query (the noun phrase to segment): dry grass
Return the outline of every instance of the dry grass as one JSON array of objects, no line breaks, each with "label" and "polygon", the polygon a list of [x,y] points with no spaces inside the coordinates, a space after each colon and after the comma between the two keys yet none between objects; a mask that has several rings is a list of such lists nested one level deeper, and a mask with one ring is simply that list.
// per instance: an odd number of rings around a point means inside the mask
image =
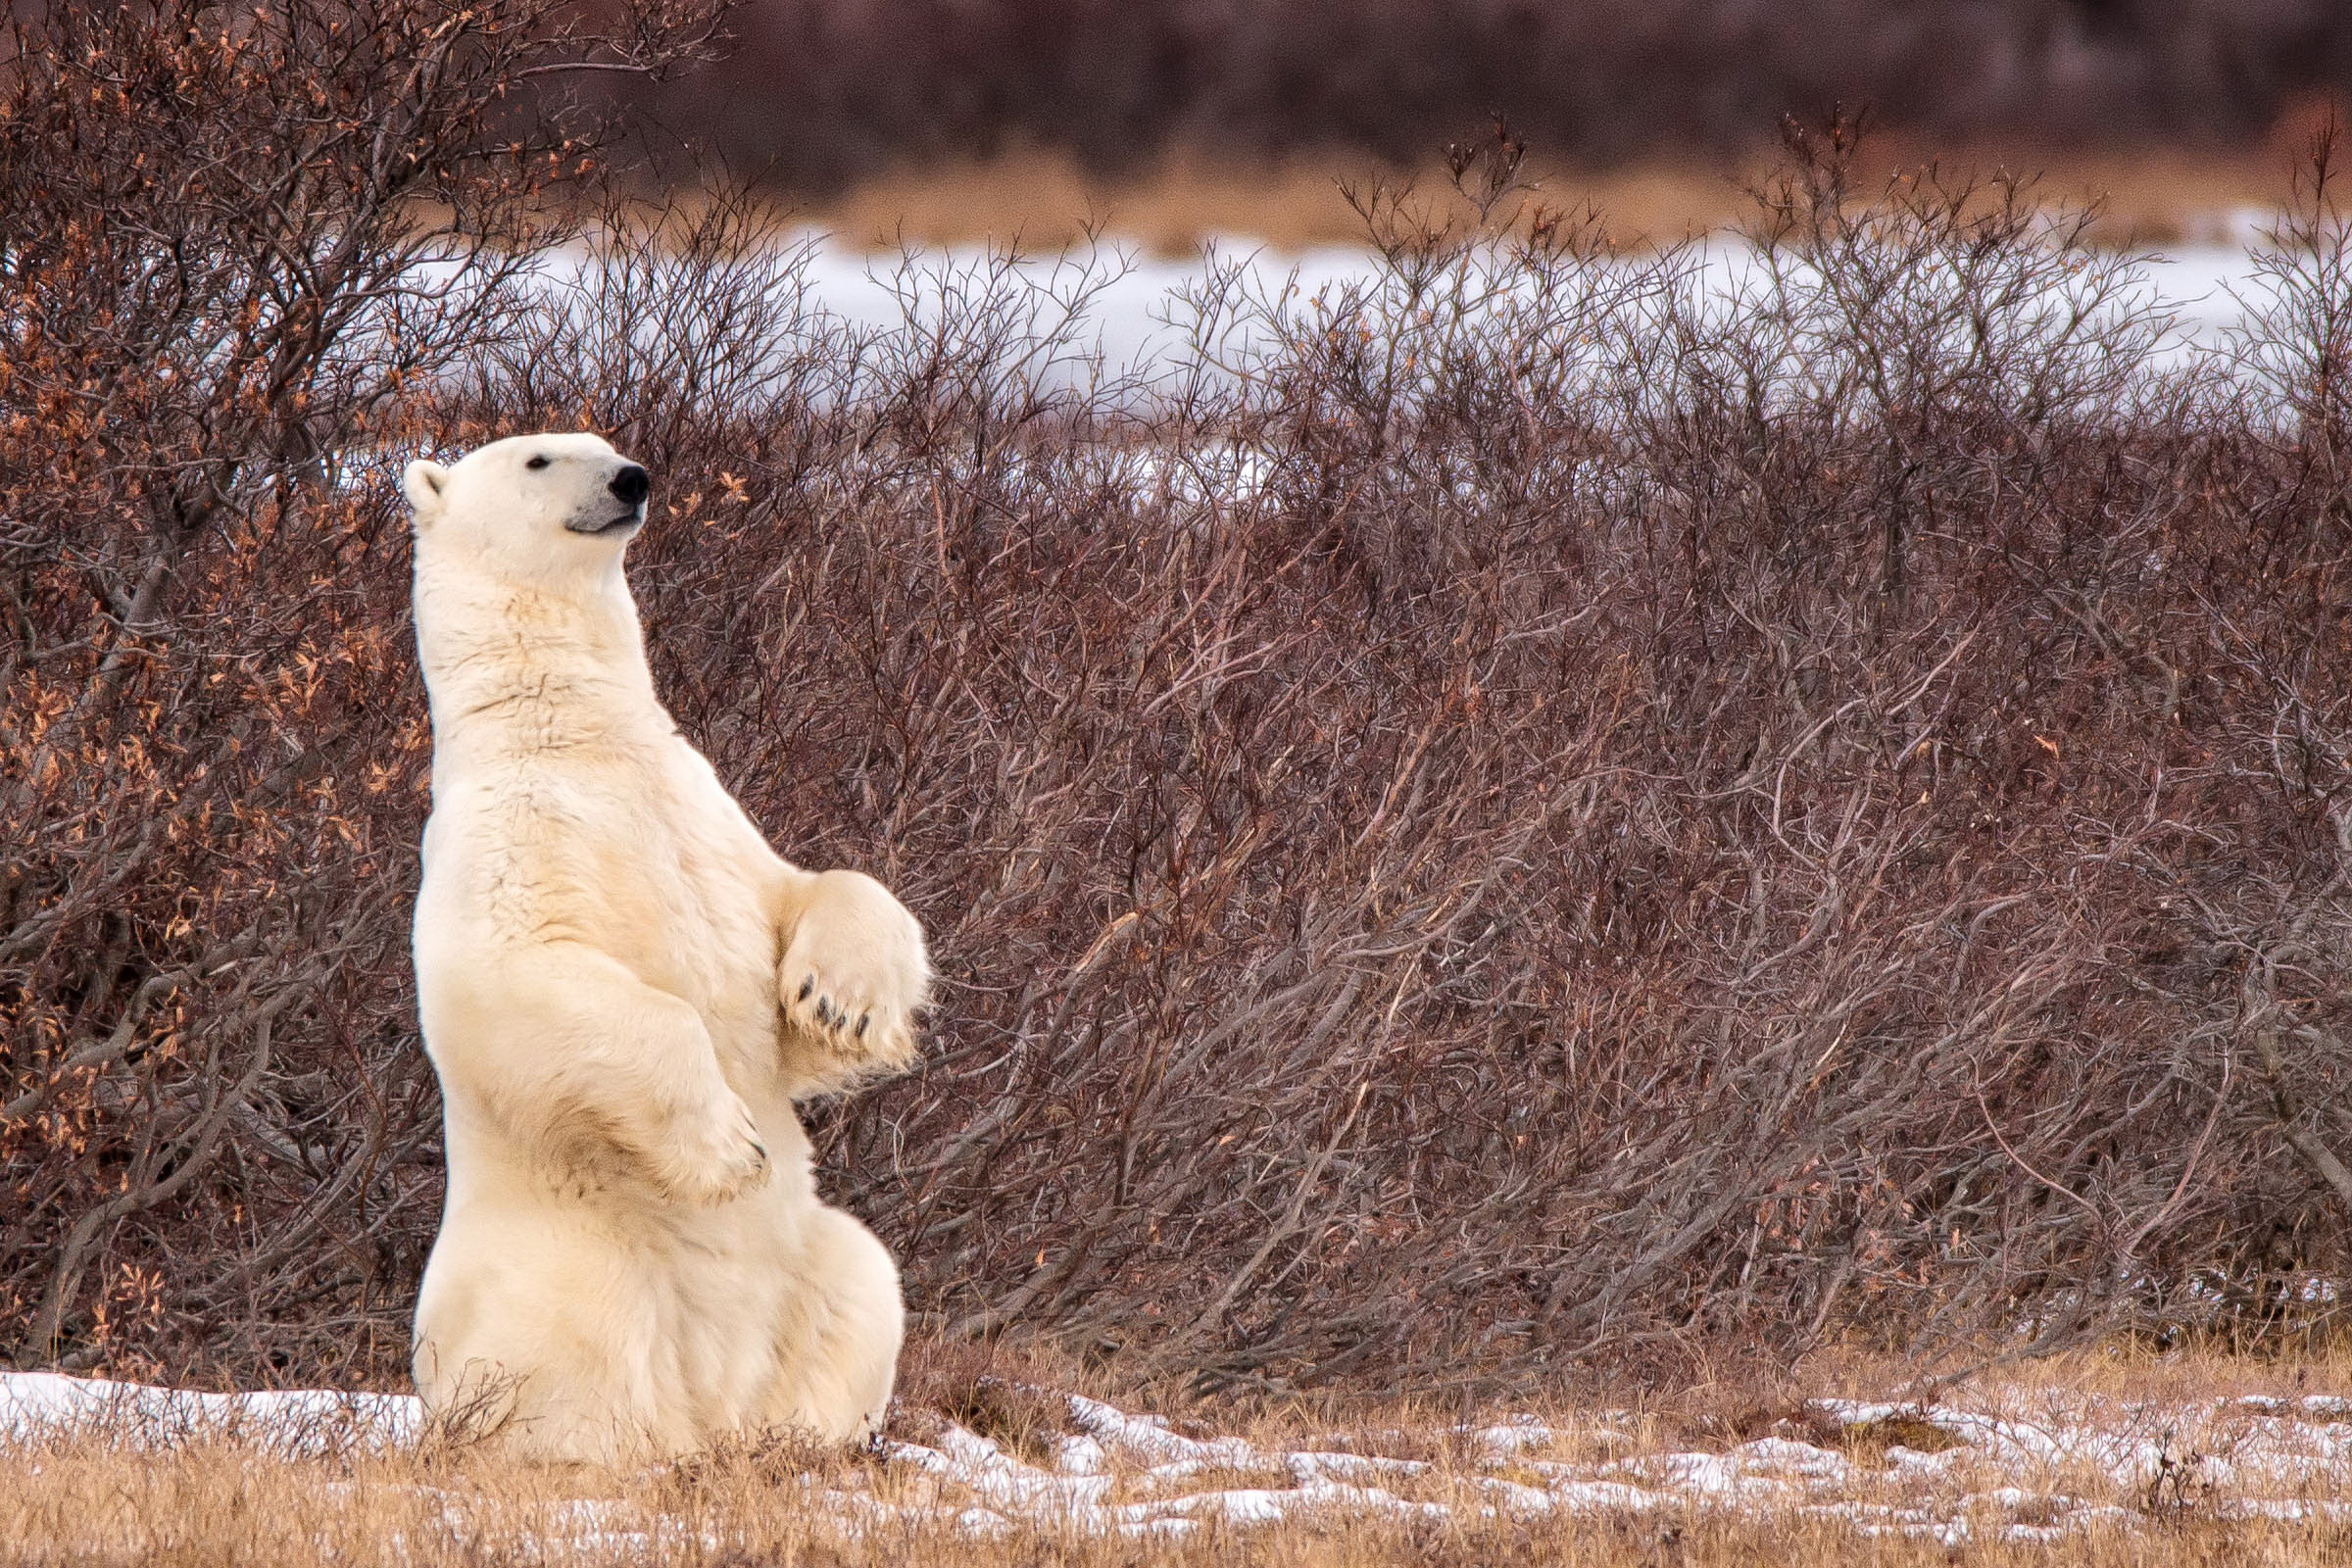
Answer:
[{"label": "dry grass", "polygon": [[[1343,185],[1396,172],[1362,155],[1341,151],[1258,163],[1179,151],[1144,171],[1126,173],[1092,172],[1064,154],[1031,149],[978,161],[946,161],[894,171],[800,210],[804,220],[852,246],[887,250],[903,239],[929,245],[1012,244],[1050,249],[1075,243],[1096,226],[1159,256],[1187,256],[1211,238],[1255,241],[1286,251],[1363,244],[1363,221],[1343,194]],[[1613,231],[1629,243],[1681,237],[1727,222],[1742,210],[1736,171],[1691,163],[1660,163],[1599,172],[1557,167],[1544,172],[1546,191],[1572,205],[1590,201],[1607,212]]]},{"label": "dry grass", "polygon": [[[1046,250],[1078,243],[1098,227],[1159,256],[1187,256],[1211,239],[1256,242],[1284,251],[1363,244],[1363,222],[1342,189],[1398,172],[1359,152],[1335,149],[1263,161],[1179,149],[1135,172],[1093,172],[1065,153],[1030,148],[982,159],[939,160],[899,168],[795,209],[799,219],[854,247],[891,251],[904,240],[929,245],[1018,244]],[[2097,203],[2103,210],[2091,237],[2114,246],[2243,243],[2245,215],[2278,209],[2286,199],[2293,125],[2270,138],[2228,151],[2172,146],[2100,151],[2013,144],[1948,146],[1891,135],[1872,144],[1864,172],[1874,180],[1938,157],[1953,165],[2040,171],[2039,197],[2052,208]],[[1601,169],[1537,159],[1530,173],[1553,204],[1600,211],[1612,241],[1628,247],[1667,243],[1736,224],[1752,209],[1746,189],[1767,176],[1778,149],[1760,149],[1750,159],[1652,159]],[[1444,184],[1434,166],[1417,173],[1424,186]]]},{"label": "dry grass", "polygon": [[[1412,1400],[1181,1408],[1175,1426],[1236,1434],[1268,1452],[1302,1447],[1413,1457],[1428,1469],[1378,1483],[1403,1502],[1446,1504],[1451,1518],[1330,1511],[1253,1527],[1210,1520],[1186,1536],[1129,1538],[1021,1522],[991,1536],[959,1524],[960,1495],[909,1465],[773,1443],[746,1445],[685,1463],[623,1471],[517,1466],[432,1442],[408,1451],[283,1460],[234,1441],[202,1442],[157,1455],[91,1439],[0,1449],[0,1536],[12,1561],[426,1565],[500,1562],[1122,1564],[1254,1562],[1298,1565],[1539,1561],[1602,1565],[1923,1564],[1961,1560],[1944,1541],[1866,1533],[1873,1511],[1919,1504],[1977,1524],[1965,1561],[2116,1568],[2209,1563],[2297,1565],[2341,1562],[2352,1535],[2342,1523],[2236,1517],[2245,1495],[2193,1466],[2177,1485],[2063,1461],[2016,1477],[2030,1494],[2003,1498],[1977,1473],[1938,1478],[1893,1465],[1887,1450],[1938,1446],[1895,1420],[1827,1432],[1788,1400],[1790,1382],[1725,1383],[1607,1416],[1561,1400],[1538,1406],[1553,1433],[1514,1462],[1539,1487],[1545,1466],[1613,1464],[1632,1474],[1764,1434],[1841,1449],[1857,1468],[1849,1494],[1861,1519],[1772,1505],[1480,1517],[1479,1504],[1514,1467],[1480,1455],[1462,1426],[1506,1414]],[[2239,1396],[2345,1387],[2352,1364],[2340,1349],[2278,1360],[2197,1351],[2155,1357],[2121,1350],[2061,1357],[1971,1392],[1968,1402],[2030,1416],[2038,1402],[2108,1398],[2122,1421],[2163,1422],[2166,1442],[2196,1457],[2232,1452],[2228,1414],[2198,1424],[2180,1412]],[[1060,1400],[1002,1374],[1056,1369],[1100,1390],[1105,1383],[1039,1351],[917,1348],[894,1432],[903,1441],[927,1441],[957,1416],[986,1425],[1008,1451],[1053,1438]],[[1862,1356],[1828,1355],[1796,1379],[1816,1395],[1898,1393],[1907,1369]],[[2051,1543],[2000,1539],[2004,1527],[2065,1517],[2043,1494],[2108,1513]],[[1166,1481],[1113,1452],[1111,1503],[1169,1494]],[[1189,1477],[1183,1490],[1289,1485],[1288,1478],[1243,1466]],[[1725,1430],[1708,1401],[1787,1411],[1764,1432]],[[2352,1475],[2297,1494],[2318,1514],[2352,1500]]]}]

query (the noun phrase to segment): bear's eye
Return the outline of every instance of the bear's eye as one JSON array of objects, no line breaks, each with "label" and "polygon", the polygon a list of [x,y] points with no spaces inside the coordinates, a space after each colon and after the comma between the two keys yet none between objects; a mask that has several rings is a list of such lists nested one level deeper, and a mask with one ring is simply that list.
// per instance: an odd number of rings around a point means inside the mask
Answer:
[{"label": "bear's eye", "polygon": [[526,468],[534,470],[544,469],[549,466],[550,460],[544,455],[531,457],[526,464]]}]

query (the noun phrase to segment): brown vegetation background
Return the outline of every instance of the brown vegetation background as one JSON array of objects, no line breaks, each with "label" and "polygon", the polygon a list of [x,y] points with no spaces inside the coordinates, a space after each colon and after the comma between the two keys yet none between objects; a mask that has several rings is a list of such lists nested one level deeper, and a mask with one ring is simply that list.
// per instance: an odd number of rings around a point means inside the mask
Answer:
[{"label": "brown vegetation background", "polygon": [[[554,4],[270,3],[255,11],[171,3],[19,22],[0,112],[0,1334],[11,1361],[236,1379],[399,1381],[414,1284],[438,1215],[437,1103],[415,1033],[405,943],[429,741],[408,638],[399,459],[542,425],[597,427],[655,470],[658,514],[631,564],[662,690],[787,855],[879,873],[927,920],[943,976],[934,1044],[917,1075],[819,1113],[824,1184],[882,1229],[938,1334],[1039,1332],[1220,1389],[1415,1385],[1593,1365],[1665,1374],[1729,1346],[1784,1354],[1844,1333],[1924,1357],[2111,1331],[2261,1337],[2331,1324],[2348,1203],[2344,971],[2352,944],[2352,626],[2345,614],[2352,261],[2323,150],[2242,342],[2169,357],[2130,262],[2050,227],[2024,192],[1936,175],[1858,185],[1846,127],[1799,133],[1751,216],[1759,266],[1737,296],[1700,286],[1694,254],[1610,258],[1585,220],[1525,209],[1507,142],[1457,156],[1458,196],[1363,195],[1377,281],[1304,302],[1218,273],[1189,303],[1195,351],[1148,386],[1089,365],[1080,309],[1105,264],[909,266],[901,327],[853,331],[805,291],[797,254],[747,201],[578,220],[609,126],[549,83],[692,61],[710,36],[698,7],[636,8],[617,36]],[[515,285],[517,268],[586,251],[576,288]]]}]

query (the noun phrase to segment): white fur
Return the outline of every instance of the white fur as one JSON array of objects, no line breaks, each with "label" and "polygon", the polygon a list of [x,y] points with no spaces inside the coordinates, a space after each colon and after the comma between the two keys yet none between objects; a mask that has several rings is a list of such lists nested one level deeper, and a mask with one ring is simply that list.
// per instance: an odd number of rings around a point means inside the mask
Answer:
[{"label": "white fur", "polygon": [[919,924],[878,882],[852,871],[806,872],[779,858],[656,700],[620,558],[633,527],[578,532],[629,514],[610,485],[627,462],[595,435],[499,440],[451,466],[412,463],[403,483],[416,514],[416,620],[434,731],[433,795],[414,934],[423,1036],[444,1092],[449,1184],[445,1216],[419,1292],[414,1370],[427,1408],[479,1425],[525,1455],[606,1461],[689,1450],[721,1434],[788,1425],[829,1441],[871,1432],[889,1399],[903,1326],[894,1262],[862,1224],[818,1200],[795,1101],[905,1065],[929,977]]}]

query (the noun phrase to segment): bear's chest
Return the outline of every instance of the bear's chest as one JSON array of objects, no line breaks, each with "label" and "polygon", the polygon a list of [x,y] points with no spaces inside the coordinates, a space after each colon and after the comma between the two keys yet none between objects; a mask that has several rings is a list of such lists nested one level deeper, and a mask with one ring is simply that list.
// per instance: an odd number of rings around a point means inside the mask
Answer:
[{"label": "bear's chest", "polygon": [[628,940],[641,977],[696,1005],[718,1036],[750,1029],[762,1041],[771,1038],[777,1018],[774,972],[777,955],[764,874],[771,855],[722,793],[704,787],[691,768],[667,769],[646,808],[616,840],[625,864],[605,868],[606,885],[636,889],[631,903],[644,915],[645,927]]},{"label": "bear's chest", "polygon": [[531,941],[575,941],[611,956],[644,982],[686,1002],[701,1014],[722,1052],[765,1054],[780,1024],[774,977],[777,955],[771,884],[779,861],[699,759],[678,740],[673,746],[638,745],[552,758],[531,754],[459,781],[439,800],[426,835],[425,881],[418,903],[418,921],[500,941],[500,933],[526,933]]}]

